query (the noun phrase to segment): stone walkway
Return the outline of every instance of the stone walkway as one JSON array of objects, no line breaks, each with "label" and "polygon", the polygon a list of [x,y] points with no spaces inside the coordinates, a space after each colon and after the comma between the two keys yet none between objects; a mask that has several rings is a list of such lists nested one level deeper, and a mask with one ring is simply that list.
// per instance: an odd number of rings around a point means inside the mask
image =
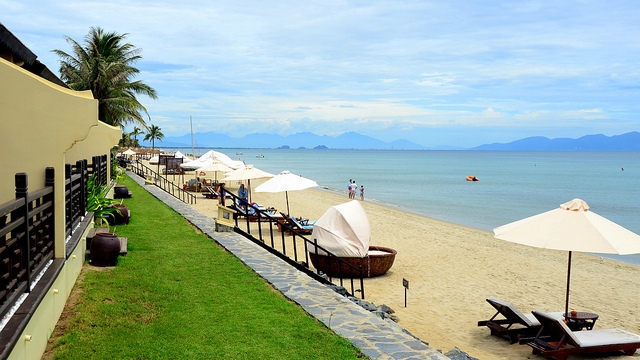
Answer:
[{"label": "stone walkway", "polygon": [[146,189],[153,195],[182,215],[194,225],[228,250],[265,279],[288,298],[297,303],[309,313],[335,332],[348,339],[366,355],[372,359],[450,359],[412,335],[391,320],[384,320],[337,293],[327,286],[316,281],[240,235],[233,232],[216,232],[214,219],[203,214],[155,186],[144,184],[144,179],[128,171],[129,176]]}]

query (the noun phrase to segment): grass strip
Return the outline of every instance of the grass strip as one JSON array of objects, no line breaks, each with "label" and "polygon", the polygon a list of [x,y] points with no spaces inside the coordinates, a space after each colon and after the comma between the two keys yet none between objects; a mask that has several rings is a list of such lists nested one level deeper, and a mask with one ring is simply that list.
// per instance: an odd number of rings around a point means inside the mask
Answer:
[{"label": "grass strip", "polygon": [[131,212],[130,224],[119,226],[116,230],[119,236],[128,237],[128,255],[119,257],[117,267],[100,269],[85,264],[84,280],[76,284],[80,292],[73,316],[53,347],[53,358],[60,359],[355,359],[366,357],[347,340],[337,335],[298,306],[288,300],[238,259],[188,223],[182,216],[147,192],[127,176],[123,182],[134,195],[123,202]]}]

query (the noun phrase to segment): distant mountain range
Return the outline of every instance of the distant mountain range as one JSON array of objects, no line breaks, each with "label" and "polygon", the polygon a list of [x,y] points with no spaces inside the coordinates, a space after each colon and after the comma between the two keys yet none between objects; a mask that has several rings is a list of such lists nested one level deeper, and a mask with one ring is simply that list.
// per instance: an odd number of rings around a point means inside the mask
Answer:
[{"label": "distant mountain range", "polygon": [[[256,133],[250,134],[240,138],[235,138],[214,132],[194,133],[195,145],[199,148],[285,148],[330,149],[425,150],[429,149],[423,146],[407,140],[398,140],[390,142],[386,142],[354,132],[348,132],[338,136],[318,135],[308,132],[302,132],[287,136],[282,136],[274,134]],[[507,143],[499,143],[487,144],[468,149],[443,146],[430,149],[437,150],[455,149],[462,150],[561,151],[640,151],[640,132],[631,132],[609,137],[601,134],[584,136],[577,139],[563,138],[530,137]],[[164,137],[161,142],[156,141],[156,146],[167,148],[191,148],[191,135],[187,134],[179,137]],[[142,142],[142,146],[151,146],[151,142]]]},{"label": "distant mountain range", "polygon": [[577,139],[565,138],[559,138],[551,139],[544,137],[530,137],[508,143],[496,143],[483,145],[470,149],[473,150],[513,150],[546,151],[640,151],[640,132],[630,132],[623,134],[609,137],[601,134],[584,136]]},{"label": "distant mountain range", "polygon": [[[299,148],[358,149],[417,150],[425,150],[424,146],[405,140],[398,140],[390,142],[386,142],[354,132],[348,132],[338,136],[318,135],[308,132],[302,132],[287,136],[281,136],[276,134],[254,133],[238,138],[212,132],[194,133],[195,145],[200,148]],[[191,147],[191,135],[187,134],[179,137],[164,137],[161,142],[156,141],[156,146],[165,147]],[[150,142],[141,142],[145,146],[151,146]]]}]

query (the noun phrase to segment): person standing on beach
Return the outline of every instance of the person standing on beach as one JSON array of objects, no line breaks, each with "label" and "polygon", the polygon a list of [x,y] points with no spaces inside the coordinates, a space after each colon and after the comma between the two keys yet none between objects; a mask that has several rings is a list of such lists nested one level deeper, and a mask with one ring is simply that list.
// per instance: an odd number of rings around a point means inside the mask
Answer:
[{"label": "person standing on beach", "polygon": [[364,192],[365,190],[363,184],[360,189],[360,197],[361,201],[364,201]]},{"label": "person standing on beach", "polygon": [[353,179],[350,179],[347,187],[348,193],[348,197],[351,199],[352,198],[351,187],[353,181],[351,180]]},{"label": "person standing on beach", "polygon": [[356,192],[358,188],[358,187],[355,180],[353,180],[351,185],[350,188],[350,197],[351,199],[355,199],[356,197]]}]

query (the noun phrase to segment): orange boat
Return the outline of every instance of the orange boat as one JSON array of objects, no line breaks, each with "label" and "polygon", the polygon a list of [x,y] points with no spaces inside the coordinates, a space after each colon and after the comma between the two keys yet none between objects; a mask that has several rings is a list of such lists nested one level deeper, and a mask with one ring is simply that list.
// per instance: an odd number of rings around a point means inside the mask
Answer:
[{"label": "orange boat", "polygon": [[478,181],[480,180],[476,177],[471,175],[468,175],[466,178],[467,181]]}]

